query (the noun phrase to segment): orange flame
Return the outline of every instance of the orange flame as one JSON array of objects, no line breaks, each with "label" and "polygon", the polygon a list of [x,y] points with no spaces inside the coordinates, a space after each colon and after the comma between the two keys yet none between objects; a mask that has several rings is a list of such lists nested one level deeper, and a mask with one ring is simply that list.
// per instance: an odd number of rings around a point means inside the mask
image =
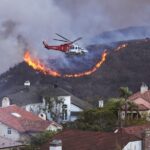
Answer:
[{"label": "orange flame", "polygon": [[24,55],[24,61],[35,70],[37,70],[45,74],[47,74],[51,75],[55,77],[59,77],[62,75],[60,73],[51,69],[46,66],[39,60],[35,58],[31,57],[31,55],[29,51],[26,51]]},{"label": "orange flame", "polygon": [[86,71],[80,73],[70,74],[62,74],[57,71],[53,70],[52,69],[47,67],[47,66],[43,64],[43,62],[36,58],[32,57],[29,51],[26,51],[24,55],[24,61],[35,70],[42,72],[42,73],[50,75],[56,77],[74,78],[80,77],[87,76],[91,74],[96,71],[96,70],[102,66],[102,64],[106,61],[107,53],[108,55],[107,50],[104,50],[101,57],[102,57],[92,68]]},{"label": "orange flame", "polygon": [[114,51],[118,51],[122,49],[127,47],[128,44],[126,43],[127,44],[123,44],[117,47]]},{"label": "orange flame", "polygon": [[87,76],[91,74],[97,70],[97,69],[101,67],[101,65],[106,61],[107,53],[108,55],[107,50],[104,50],[103,54],[102,52],[102,58],[94,65],[96,66],[94,66],[90,69],[84,72],[75,74],[65,74],[64,77],[75,78],[80,77]]}]

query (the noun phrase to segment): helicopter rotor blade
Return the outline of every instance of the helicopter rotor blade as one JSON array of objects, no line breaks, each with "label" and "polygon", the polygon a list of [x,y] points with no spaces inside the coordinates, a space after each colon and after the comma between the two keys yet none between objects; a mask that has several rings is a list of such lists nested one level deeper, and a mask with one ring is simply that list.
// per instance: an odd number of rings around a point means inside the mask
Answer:
[{"label": "helicopter rotor blade", "polygon": [[64,42],[69,42],[67,40],[63,40],[57,39],[52,39],[54,40]]},{"label": "helicopter rotor blade", "polygon": [[82,39],[82,37],[80,37],[75,40],[71,42],[72,44]]},{"label": "helicopter rotor blade", "polygon": [[68,41],[68,42],[72,42],[70,40],[61,35],[57,33],[55,34],[62,38]]}]

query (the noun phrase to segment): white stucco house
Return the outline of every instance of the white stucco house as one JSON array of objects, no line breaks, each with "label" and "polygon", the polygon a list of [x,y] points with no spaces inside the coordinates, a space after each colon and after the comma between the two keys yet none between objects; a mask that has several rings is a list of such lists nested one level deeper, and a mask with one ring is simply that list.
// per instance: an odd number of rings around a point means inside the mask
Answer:
[{"label": "white stucco house", "polygon": [[18,150],[23,147],[25,146],[20,142],[15,141],[5,137],[0,137],[0,150],[16,150],[14,149]]},{"label": "white stucco house", "polygon": [[[58,99],[62,99],[63,103],[64,104],[60,104],[62,105],[58,107],[60,108],[58,108],[61,114],[61,121],[73,121],[77,119],[78,118],[78,114],[84,110],[85,109],[80,107],[82,106],[78,106],[72,103],[72,96],[58,96]],[[45,119],[51,120],[52,119],[50,113],[46,111],[42,111],[46,108],[46,103],[44,98],[43,96],[43,100],[42,103],[28,104],[23,107],[28,111],[32,112],[39,115],[40,116],[46,117]],[[55,108],[52,109],[55,110]]]},{"label": "white stucco house", "polygon": [[133,141],[129,142],[127,145],[126,144],[122,150],[142,150],[142,140],[138,140],[140,141]]},{"label": "white stucco house", "polygon": [[73,121],[77,119],[80,112],[81,112],[84,110],[92,108],[92,105],[87,102],[80,99],[75,96],[67,91],[64,91],[66,90],[60,88],[56,88],[52,86],[46,87],[48,86],[42,86],[42,87],[37,85],[32,86],[29,81],[26,81],[23,86],[19,86],[12,90],[6,92],[8,93],[1,95],[0,96],[1,100],[8,99],[10,99],[9,100],[11,104],[15,104],[19,106],[24,108],[28,111],[40,116],[43,119],[48,120],[52,120],[51,114],[47,111],[44,111],[45,107],[46,109],[46,104],[45,97],[48,97],[52,99],[58,97],[56,98],[61,99],[63,100],[63,104],[61,104],[61,106],[59,110],[61,114],[60,117],[60,121],[62,122]]},{"label": "white stucco house", "polygon": [[[14,141],[20,141],[25,143],[29,141],[31,136],[44,131],[49,130],[55,131],[63,129],[62,128],[62,126],[58,124],[53,121],[47,121],[42,119],[38,116],[33,114],[34,113],[29,112],[22,108],[16,105],[9,105],[9,100],[9,99],[5,97],[2,104],[4,104],[0,109],[0,136],[3,137],[8,138]],[[7,103],[8,105],[6,105]]]}]

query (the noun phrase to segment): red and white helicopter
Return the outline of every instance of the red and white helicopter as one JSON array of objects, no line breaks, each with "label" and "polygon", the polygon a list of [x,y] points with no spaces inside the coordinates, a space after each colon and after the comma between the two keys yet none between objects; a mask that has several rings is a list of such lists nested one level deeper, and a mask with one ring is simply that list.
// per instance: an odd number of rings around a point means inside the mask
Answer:
[{"label": "red and white helicopter", "polygon": [[54,50],[63,52],[67,54],[77,54],[81,55],[89,52],[85,49],[80,47],[76,44],[73,44],[76,42],[82,39],[81,37],[80,37],[73,41],[71,41],[63,36],[59,34],[56,33],[56,35],[57,35],[63,39],[53,39],[57,41],[65,42],[66,43],[57,46],[53,46],[49,45],[44,41],[43,42],[44,47],[49,50]]}]

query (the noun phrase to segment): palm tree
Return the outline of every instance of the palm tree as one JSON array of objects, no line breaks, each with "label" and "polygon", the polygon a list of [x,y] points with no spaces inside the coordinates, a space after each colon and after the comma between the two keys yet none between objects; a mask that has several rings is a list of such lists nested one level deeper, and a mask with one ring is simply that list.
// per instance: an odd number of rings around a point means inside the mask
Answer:
[{"label": "palm tree", "polygon": [[120,87],[120,97],[124,98],[125,102],[125,125],[127,125],[127,101],[128,97],[132,94],[132,90],[131,92],[128,87]]}]

